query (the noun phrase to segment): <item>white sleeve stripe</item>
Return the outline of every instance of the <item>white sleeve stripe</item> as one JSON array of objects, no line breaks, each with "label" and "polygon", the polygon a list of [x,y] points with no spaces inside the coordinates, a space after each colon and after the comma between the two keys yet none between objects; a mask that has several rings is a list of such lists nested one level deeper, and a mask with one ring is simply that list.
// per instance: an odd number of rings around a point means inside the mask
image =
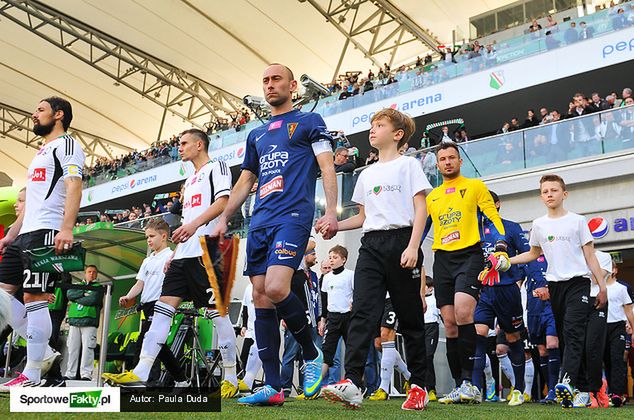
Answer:
[{"label": "white sleeve stripe", "polygon": [[229,195],[230,189],[227,188],[219,191],[215,193],[214,198],[214,199],[218,197],[220,195]]}]

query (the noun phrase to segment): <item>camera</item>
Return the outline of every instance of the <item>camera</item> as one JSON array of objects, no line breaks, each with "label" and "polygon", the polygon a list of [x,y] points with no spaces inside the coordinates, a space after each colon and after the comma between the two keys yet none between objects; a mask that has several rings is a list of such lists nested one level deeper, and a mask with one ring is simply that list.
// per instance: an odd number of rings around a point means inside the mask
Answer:
[{"label": "camera", "polygon": [[246,95],[243,99],[243,103],[261,120],[262,118],[266,118],[270,115],[271,111],[269,104],[261,97],[250,95]]},{"label": "camera", "polygon": [[268,107],[268,103],[261,97],[250,95],[246,95],[243,99],[243,103],[248,107],[252,109],[255,108],[262,109]]},{"label": "camera", "polygon": [[317,97],[321,96],[325,97],[330,95],[330,91],[324,86],[316,81],[304,73],[300,78],[300,82],[306,91],[306,96],[313,97]]}]

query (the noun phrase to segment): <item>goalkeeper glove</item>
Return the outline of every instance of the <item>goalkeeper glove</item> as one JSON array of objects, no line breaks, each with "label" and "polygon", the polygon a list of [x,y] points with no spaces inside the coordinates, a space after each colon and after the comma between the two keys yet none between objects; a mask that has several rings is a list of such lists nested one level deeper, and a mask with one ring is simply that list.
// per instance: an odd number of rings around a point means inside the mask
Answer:
[{"label": "goalkeeper glove", "polygon": [[510,269],[511,265],[509,257],[507,251],[508,247],[505,241],[501,240],[498,240],[495,245],[495,250],[493,255],[489,256],[488,261],[490,261],[495,270],[504,272]]},{"label": "goalkeeper glove", "polygon": [[486,286],[492,286],[500,281],[498,271],[491,267],[488,261],[486,265],[485,263],[485,267],[478,276],[479,281]]}]

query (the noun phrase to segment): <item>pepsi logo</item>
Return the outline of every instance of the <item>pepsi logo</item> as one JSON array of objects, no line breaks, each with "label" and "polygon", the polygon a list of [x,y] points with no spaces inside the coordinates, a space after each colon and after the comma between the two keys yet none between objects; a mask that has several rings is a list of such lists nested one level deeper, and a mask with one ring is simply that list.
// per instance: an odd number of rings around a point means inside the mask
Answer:
[{"label": "pepsi logo", "polygon": [[609,226],[608,222],[605,218],[601,217],[594,217],[588,222],[588,226],[592,235],[594,239],[600,239],[606,236],[609,230]]},{"label": "pepsi logo", "polygon": [[237,152],[237,156],[238,158],[242,158],[244,156],[245,148],[243,147],[239,147],[241,148],[238,148]]},{"label": "pepsi logo", "polygon": [[135,184],[135,180],[133,179],[131,179],[129,184],[130,188],[134,188]]}]

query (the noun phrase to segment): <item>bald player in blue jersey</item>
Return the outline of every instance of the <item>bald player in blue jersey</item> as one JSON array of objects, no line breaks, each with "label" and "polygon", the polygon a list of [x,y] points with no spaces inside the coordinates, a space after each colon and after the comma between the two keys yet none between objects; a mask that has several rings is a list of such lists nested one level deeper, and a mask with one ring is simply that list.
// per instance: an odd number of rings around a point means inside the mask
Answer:
[{"label": "bald player in blue jersey", "polygon": [[[525,361],[523,341],[521,335],[526,329],[523,317],[523,309],[520,291],[517,282],[523,280],[525,276],[524,266],[513,265],[508,271],[499,273],[499,281],[484,284],[481,290],[481,294],[474,313],[474,319],[478,336],[474,363],[473,384],[482,390],[482,378],[484,366],[488,332],[495,327],[494,323],[496,318],[509,344],[509,356],[512,364],[516,382],[509,405],[516,406],[524,403],[524,385]],[[530,249],[527,238],[519,224],[502,218],[505,231],[508,255],[512,256],[526,251]],[[499,238],[492,222],[485,218],[483,225],[482,248],[487,256],[495,251],[495,243]],[[496,208],[500,209],[500,200],[496,193],[491,192]]]},{"label": "bald player in blue jersey", "polygon": [[263,73],[263,87],[265,99],[271,107],[271,118],[269,122],[252,130],[247,137],[245,156],[240,177],[232,190],[227,205],[214,233],[223,236],[227,229],[227,220],[244,202],[257,179],[258,183],[255,205],[248,232],[246,266],[244,274],[249,276],[253,286],[253,297],[256,315],[255,331],[259,354],[265,373],[265,385],[253,395],[239,399],[238,403],[246,405],[283,405],[284,395],[281,389],[279,352],[280,346],[278,313],[301,347],[306,364],[303,387],[306,398],[318,394],[321,384],[321,369],[323,358],[320,350],[314,345],[303,305],[297,296],[291,292],[291,277],[300,265],[312,228],[315,206],[315,189],[318,171],[321,170],[326,200],[326,213],[319,221],[328,227],[325,238],[330,238],[336,234],[337,218],[337,188],[330,135],[320,114],[293,110],[291,95],[297,89],[297,83],[290,68],[280,64],[271,64]]}]

